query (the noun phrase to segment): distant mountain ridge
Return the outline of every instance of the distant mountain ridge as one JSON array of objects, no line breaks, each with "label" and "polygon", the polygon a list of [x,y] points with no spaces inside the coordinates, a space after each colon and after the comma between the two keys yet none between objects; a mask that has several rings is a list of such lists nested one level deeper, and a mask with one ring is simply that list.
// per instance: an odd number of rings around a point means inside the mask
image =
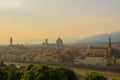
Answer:
[{"label": "distant mountain ridge", "polygon": [[78,43],[93,43],[104,42],[108,42],[108,38],[111,37],[112,42],[120,42],[120,31],[116,32],[113,32],[109,34],[102,34],[93,36],[79,40]]}]

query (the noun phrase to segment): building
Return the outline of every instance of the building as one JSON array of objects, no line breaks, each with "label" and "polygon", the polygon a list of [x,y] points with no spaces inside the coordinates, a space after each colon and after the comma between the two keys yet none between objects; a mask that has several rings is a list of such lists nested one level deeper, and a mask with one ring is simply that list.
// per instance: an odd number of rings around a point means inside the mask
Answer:
[{"label": "building", "polygon": [[111,56],[111,50],[112,52],[111,43],[111,37],[109,37],[108,42],[108,56]]},{"label": "building", "polygon": [[97,56],[102,57],[107,56],[105,57],[110,57],[111,55],[112,50],[111,45],[111,37],[109,37],[108,42],[108,47],[103,48],[105,47],[90,47],[88,51],[88,54],[92,56]]},{"label": "building", "polygon": [[74,64],[83,64],[87,65],[98,66],[98,65],[101,66],[109,66],[120,65],[120,60],[117,59],[111,55],[112,51],[111,42],[111,37],[109,37],[108,42],[108,47],[103,48],[105,47],[90,47],[89,51],[89,55],[91,56],[87,56],[83,58],[84,57],[78,56],[74,59]]},{"label": "building", "polygon": [[48,39],[45,39],[45,42],[42,43],[42,47],[49,48],[62,48],[63,46],[63,40],[59,37],[56,41],[56,43],[52,44],[53,43],[48,43]]},{"label": "building", "polygon": [[107,64],[107,59],[103,57],[87,57],[81,58],[83,57],[79,56],[74,59],[74,64],[82,64],[96,66],[106,66]]},{"label": "building", "polygon": [[116,65],[116,61],[117,62],[115,57],[108,57],[107,60],[107,64],[108,66],[112,66]]},{"label": "building", "polygon": [[45,39],[45,42],[43,43],[42,44],[43,47],[48,47],[49,46],[48,39]]},{"label": "building", "polygon": [[59,37],[56,41],[57,48],[58,47],[63,47],[63,40]]},{"label": "building", "polygon": [[13,39],[14,38],[10,37],[10,47],[14,46],[13,45]]}]

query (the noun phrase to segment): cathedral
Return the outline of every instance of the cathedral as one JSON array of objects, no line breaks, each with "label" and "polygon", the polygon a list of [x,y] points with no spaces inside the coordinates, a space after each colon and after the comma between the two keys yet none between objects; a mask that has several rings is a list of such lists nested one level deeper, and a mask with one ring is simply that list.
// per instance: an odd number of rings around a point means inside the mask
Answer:
[{"label": "cathedral", "polygon": [[89,54],[90,55],[95,56],[99,56],[104,57],[102,56],[110,57],[111,55],[112,50],[111,45],[111,37],[109,37],[108,42],[108,46],[104,48],[102,47],[90,47],[88,52]]},{"label": "cathedral", "polygon": [[63,47],[63,40],[59,37],[56,41],[57,48],[58,47]]},{"label": "cathedral", "polygon": [[56,39],[56,44],[52,44],[48,43],[48,39],[45,39],[45,42],[42,43],[42,46],[48,48],[53,48],[51,47],[56,48],[62,48],[63,46],[63,41],[59,36],[57,40]]}]

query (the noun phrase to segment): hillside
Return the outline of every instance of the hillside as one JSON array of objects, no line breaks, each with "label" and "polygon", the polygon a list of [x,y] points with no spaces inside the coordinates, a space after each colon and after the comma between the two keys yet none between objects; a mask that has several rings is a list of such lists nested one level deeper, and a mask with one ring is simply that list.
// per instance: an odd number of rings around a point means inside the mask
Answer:
[{"label": "hillside", "polygon": [[104,42],[102,43],[107,42],[108,42],[108,37],[111,36],[112,42],[120,42],[120,30],[119,32],[115,32],[108,34],[101,34],[93,36],[79,40],[78,43],[91,43]]}]

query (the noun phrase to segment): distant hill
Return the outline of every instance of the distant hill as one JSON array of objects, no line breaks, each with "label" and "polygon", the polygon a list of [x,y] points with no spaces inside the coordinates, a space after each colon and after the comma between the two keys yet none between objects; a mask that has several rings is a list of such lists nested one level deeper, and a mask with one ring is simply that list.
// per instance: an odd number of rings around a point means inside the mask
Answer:
[{"label": "distant hill", "polygon": [[119,32],[115,32],[108,34],[102,34],[93,36],[83,39],[80,40],[76,43],[93,43],[104,42],[108,42],[108,37],[111,36],[112,42],[120,42],[120,30]]}]

